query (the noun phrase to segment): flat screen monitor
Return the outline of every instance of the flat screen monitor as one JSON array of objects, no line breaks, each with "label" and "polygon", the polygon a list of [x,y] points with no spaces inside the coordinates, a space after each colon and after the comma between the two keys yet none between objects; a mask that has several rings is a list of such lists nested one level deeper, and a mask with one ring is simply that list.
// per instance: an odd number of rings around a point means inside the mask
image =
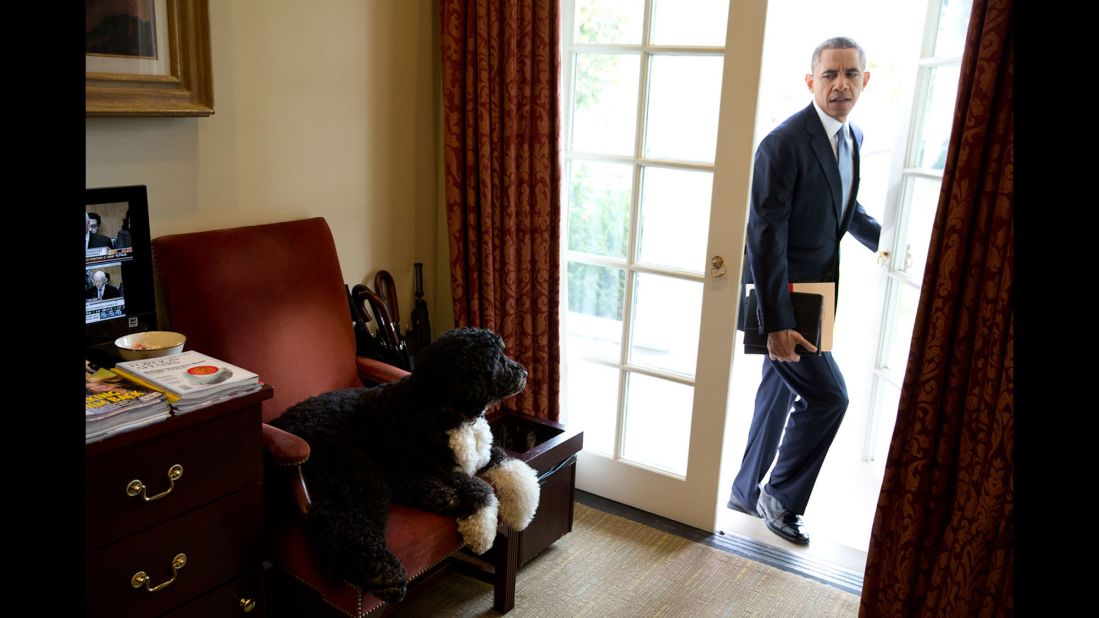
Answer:
[{"label": "flat screen monitor", "polygon": [[146,186],[125,186],[85,189],[86,228],[85,247],[85,282],[86,348],[111,344],[120,336],[136,332],[155,329],[157,318]]}]

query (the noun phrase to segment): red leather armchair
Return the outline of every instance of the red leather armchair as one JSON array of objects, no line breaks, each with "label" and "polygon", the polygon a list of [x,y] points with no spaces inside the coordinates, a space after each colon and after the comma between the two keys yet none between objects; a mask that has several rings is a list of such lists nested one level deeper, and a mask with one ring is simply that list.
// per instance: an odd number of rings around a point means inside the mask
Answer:
[{"label": "red leather armchair", "polygon": [[[304,440],[266,424],[290,406],[310,396],[333,390],[398,379],[406,374],[403,370],[357,355],[344,282],[331,232],[324,218],[313,219],[159,237],[152,242],[163,304],[172,329],[186,334],[188,347],[252,370],[273,387],[274,397],[264,403],[262,433],[269,460],[285,472],[285,479],[265,478],[266,490],[285,492],[287,505],[296,504],[296,513],[284,516],[267,511],[271,545],[269,560],[288,577],[318,592],[326,603],[349,616],[361,616],[384,603],[347,582],[330,581],[312,557],[300,521],[308,514],[309,497],[299,466],[309,458],[309,446]],[[391,510],[386,541],[413,578],[431,569],[463,546],[454,518],[395,505]],[[509,582],[497,582],[508,587],[514,597],[514,571]]]}]

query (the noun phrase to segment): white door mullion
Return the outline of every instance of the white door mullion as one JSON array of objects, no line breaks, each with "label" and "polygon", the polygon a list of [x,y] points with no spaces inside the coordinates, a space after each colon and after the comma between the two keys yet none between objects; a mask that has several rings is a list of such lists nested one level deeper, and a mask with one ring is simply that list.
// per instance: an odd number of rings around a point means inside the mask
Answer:
[{"label": "white door mullion", "polygon": [[652,158],[642,156],[638,159],[641,165],[647,167],[659,167],[692,171],[698,171],[713,172],[713,164],[680,160]]},{"label": "white door mullion", "polygon": [[903,170],[904,177],[916,177],[934,180],[941,181],[943,177],[943,171],[925,168],[907,167]]},{"label": "white door mullion", "polygon": [[642,25],[642,43],[639,50],[639,70],[635,133],[633,155],[632,183],[626,263],[623,319],[620,355],[620,377],[618,405],[616,419],[615,460],[621,459],[624,447],[627,397],[629,374],[627,367],[632,340],[634,303],[636,295],[636,282],[633,269],[636,253],[639,221],[641,182],[642,171],[638,162],[643,148],[645,117],[647,105],[648,77],[648,61],[645,49],[648,42],[651,14],[651,0],[645,1]]},{"label": "white door mullion", "polygon": [[627,363],[625,368],[631,372],[674,382],[693,387],[696,382],[694,377],[643,365]]}]

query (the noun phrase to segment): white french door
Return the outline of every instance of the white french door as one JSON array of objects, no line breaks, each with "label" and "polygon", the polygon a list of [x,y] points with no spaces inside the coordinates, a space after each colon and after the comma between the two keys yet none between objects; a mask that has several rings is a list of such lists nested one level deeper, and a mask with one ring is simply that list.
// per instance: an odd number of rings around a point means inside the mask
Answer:
[{"label": "white french door", "polygon": [[938,205],[947,151],[952,129],[962,53],[964,49],[972,0],[929,0],[907,138],[903,144],[903,167],[888,200],[896,205],[891,224],[883,235],[880,261],[885,279],[882,317],[872,383],[871,406],[863,446],[863,458],[882,470],[890,442],[906,368],[932,228]]},{"label": "white french door", "polygon": [[563,248],[564,367],[562,396],[564,421],[586,432],[576,483],[581,489],[704,529],[713,530],[735,328],[766,4],[749,0],[566,0],[563,7],[564,194],[567,202]]}]

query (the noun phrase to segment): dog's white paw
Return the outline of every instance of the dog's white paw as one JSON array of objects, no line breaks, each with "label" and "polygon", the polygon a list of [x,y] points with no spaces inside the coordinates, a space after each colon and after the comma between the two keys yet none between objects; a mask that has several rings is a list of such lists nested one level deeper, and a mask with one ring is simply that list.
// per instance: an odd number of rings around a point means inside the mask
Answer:
[{"label": "dog's white paw", "polygon": [[494,488],[500,503],[500,516],[505,525],[516,531],[522,531],[529,525],[533,518],[539,503],[540,491],[536,472],[527,464],[517,459],[508,459],[480,475]]},{"label": "dog's white paw", "polygon": [[467,547],[476,554],[482,554],[492,547],[497,531],[499,502],[496,496],[490,494],[488,504],[467,517],[457,519],[459,533]]}]

